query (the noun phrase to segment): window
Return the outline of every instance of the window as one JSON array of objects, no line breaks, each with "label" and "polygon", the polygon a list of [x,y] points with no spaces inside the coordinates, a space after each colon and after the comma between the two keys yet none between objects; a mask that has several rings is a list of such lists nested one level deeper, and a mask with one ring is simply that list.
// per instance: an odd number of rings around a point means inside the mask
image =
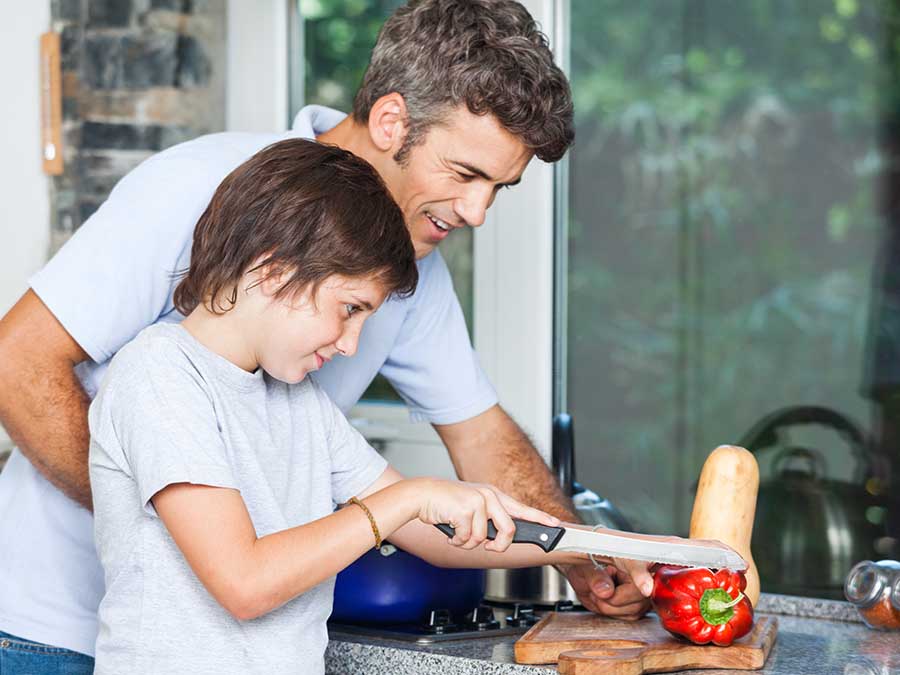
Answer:
[{"label": "window", "polygon": [[[744,0],[570,0],[570,76],[576,100],[577,139],[560,196],[567,204],[564,336],[564,393],[577,430],[579,478],[618,505],[641,531],[687,533],[695,483],[707,454],[718,444],[746,442],[748,432],[774,413],[799,406],[816,406],[815,424],[788,423],[776,445],[758,452],[763,481],[770,485],[803,484],[855,496],[839,508],[856,512],[842,528],[841,537],[867,536],[868,556],[896,557],[896,537],[885,525],[886,458],[895,454],[900,362],[896,260],[900,81],[900,9],[895,2]],[[841,419],[875,442],[874,448],[851,441]],[[770,531],[771,537],[787,541],[786,531]]]},{"label": "window", "polygon": [[[576,101],[577,142],[567,161],[554,167],[532,161],[519,188],[500,194],[483,227],[455,253],[443,245],[482,363],[508,409],[548,458],[551,411],[567,409],[575,416],[578,479],[615,502],[640,530],[686,534],[697,474],[708,453],[718,444],[747,442],[747,433],[775,412],[812,405],[821,423],[790,426],[775,446],[758,452],[764,489],[814,484],[835,496],[846,523],[826,531],[844,541],[863,540],[873,559],[896,556],[900,509],[890,483],[900,444],[900,327],[897,150],[900,146],[900,11],[897,0],[757,0],[522,0],[547,33],[572,82]],[[293,87],[258,96],[259,68],[248,72],[229,98],[230,118],[238,128],[267,128],[305,100],[348,109],[379,26],[399,0],[290,0],[292,45]],[[395,428],[382,435],[419,457],[423,441],[434,449],[420,466],[430,474],[443,453],[434,437]],[[261,19],[255,10],[229,26],[256,34],[280,23]],[[358,406],[392,411],[365,416],[395,425],[402,406]],[[237,49],[231,68],[262,61]],[[274,30],[274,73],[286,59]],[[771,529],[771,541],[791,541],[784,531]],[[554,211],[557,217],[554,296]]]}]

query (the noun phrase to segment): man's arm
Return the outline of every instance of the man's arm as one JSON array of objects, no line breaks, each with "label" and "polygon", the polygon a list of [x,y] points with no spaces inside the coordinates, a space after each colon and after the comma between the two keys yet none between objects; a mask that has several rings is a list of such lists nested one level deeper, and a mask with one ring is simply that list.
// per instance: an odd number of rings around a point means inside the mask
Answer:
[{"label": "man's arm", "polygon": [[90,401],[73,370],[75,365],[89,358],[32,290],[28,290],[0,321],[0,421],[20,450],[45,477],[68,496],[86,508],[92,509],[88,467],[89,436],[87,414]]},{"label": "man's arm", "polygon": [[[481,482],[494,485],[516,499],[570,522],[580,522],[569,499],[564,496],[551,472],[527,436],[498,404],[476,417],[455,424],[434,426],[448,450],[458,476],[463,480]],[[584,605],[595,612],[627,619],[640,618],[647,610],[650,604],[640,591],[629,581],[622,583],[621,577],[613,578],[614,570],[594,569],[591,564],[584,565],[558,566],[567,577]]]},{"label": "man's arm", "polygon": [[518,500],[557,516],[563,521],[578,522],[572,503],[563,493],[549,469],[526,435],[499,405],[495,405],[480,415],[456,424],[434,426],[449,451],[458,476],[461,480],[489,483]]}]

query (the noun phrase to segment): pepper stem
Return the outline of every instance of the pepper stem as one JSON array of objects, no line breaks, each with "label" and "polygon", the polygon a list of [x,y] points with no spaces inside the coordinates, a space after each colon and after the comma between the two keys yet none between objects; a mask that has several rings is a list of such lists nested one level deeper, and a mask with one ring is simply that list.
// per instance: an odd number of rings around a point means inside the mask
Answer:
[{"label": "pepper stem", "polygon": [[744,597],[743,593],[739,591],[739,595],[730,602],[726,603],[714,598],[709,601],[708,608],[715,613],[720,613],[738,604]]},{"label": "pepper stem", "polygon": [[699,607],[701,615],[706,622],[713,625],[719,625],[724,624],[731,620],[734,615],[734,607],[744,599],[744,594],[739,591],[737,598],[732,598],[728,592],[721,588],[713,588],[705,590],[700,600]]}]

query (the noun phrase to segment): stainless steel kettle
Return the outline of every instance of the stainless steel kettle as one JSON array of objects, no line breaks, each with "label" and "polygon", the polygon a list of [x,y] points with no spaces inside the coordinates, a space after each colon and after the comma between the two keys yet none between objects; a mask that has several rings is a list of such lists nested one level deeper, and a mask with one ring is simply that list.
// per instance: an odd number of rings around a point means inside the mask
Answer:
[{"label": "stainless steel kettle", "polygon": [[[844,415],[823,407],[801,406],[778,411],[760,421],[739,444],[755,453],[772,448],[780,448],[772,462],[771,476],[760,485],[752,542],[753,554],[758,566],[763,591],[767,592],[841,599],[844,579],[853,565],[861,560],[883,557],[876,547],[885,534],[883,522],[884,503],[872,481],[866,482],[871,476],[870,447],[862,430]],[[790,443],[786,433],[788,426],[815,424],[834,431],[843,437],[856,463],[853,482],[828,479],[823,453],[814,448],[799,447]]]},{"label": "stainless steel kettle", "polygon": [[[554,417],[551,461],[553,470],[565,495],[572,499],[576,513],[581,521],[589,525],[597,525],[622,530],[632,530],[630,523],[610,502],[575,481],[573,417],[565,412]],[[577,602],[577,596],[563,575],[551,566],[505,570],[488,570],[485,599],[500,603],[524,603],[551,606],[561,601]]]}]

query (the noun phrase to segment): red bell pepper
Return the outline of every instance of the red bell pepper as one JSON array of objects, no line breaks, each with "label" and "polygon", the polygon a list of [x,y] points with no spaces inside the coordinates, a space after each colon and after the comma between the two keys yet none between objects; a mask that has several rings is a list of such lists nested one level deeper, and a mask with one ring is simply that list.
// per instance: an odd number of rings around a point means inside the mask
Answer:
[{"label": "red bell pepper", "polygon": [[720,646],[727,646],[748,633],[753,626],[753,610],[748,598],[743,593],[747,586],[744,573],[723,569],[715,573],[705,568],[688,568],[672,566],[662,566],[654,573],[654,589],[651,600],[664,628],[674,635],[683,637],[697,644],[713,643]]}]

